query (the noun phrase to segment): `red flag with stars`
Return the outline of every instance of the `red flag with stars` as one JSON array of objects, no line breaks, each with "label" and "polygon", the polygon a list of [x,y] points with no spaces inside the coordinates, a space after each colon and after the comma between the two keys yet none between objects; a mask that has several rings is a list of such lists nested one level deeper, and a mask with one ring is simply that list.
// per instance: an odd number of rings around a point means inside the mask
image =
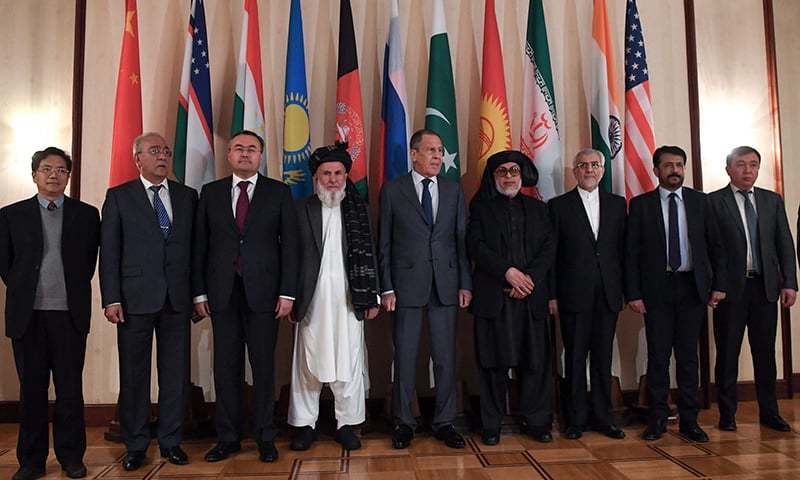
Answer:
[{"label": "red flag with stars", "polygon": [[142,110],[138,34],[138,18],[136,0],[125,0],[125,20],[116,93],[114,116],[109,186],[112,187],[136,178],[139,174],[134,162],[132,151],[133,142],[136,137],[142,133]]}]

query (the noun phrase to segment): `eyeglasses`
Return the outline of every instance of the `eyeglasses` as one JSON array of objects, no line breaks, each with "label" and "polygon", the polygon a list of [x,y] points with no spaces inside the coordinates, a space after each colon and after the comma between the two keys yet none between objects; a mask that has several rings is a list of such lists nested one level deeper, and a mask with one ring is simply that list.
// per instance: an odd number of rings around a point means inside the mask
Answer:
[{"label": "eyeglasses", "polygon": [[504,177],[510,174],[511,177],[518,177],[521,173],[521,169],[515,166],[510,168],[500,167],[495,170],[494,175],[500,177]]},{"label": "eyeglasses", "polygon": [[594,170],[598,169],[602,167],[601,163],[597,161],[593,161],[591,162],[580,162],[576,164],[576,168],[577,168],[585,170]]},{"label": "eyeglasses", "polygon": [[[162,155],[167,158],[172,157],[172,152],[169,148],[165,147],[164,148],[158,147],[153,147],[146,149],[147,153],[155,157]],[[142,151],[137,153],[143,153]]]},{"label": "eyeglasses", "polygon": [[37,173],[38,172],[48,177],[54,173],[58,176],[65,176],[69,174],[70,170],[66,168],[62,167],[52,168],[54,167],[45,166],[37,169]]},{"label": "eyeglasses", "polygon": [[246,148],[242,146],[238,145],[232,148],[232,150],[238,154],[242,154],[246,153],[249,154],[254,154],[259,153],[259,149],[253,146],[248,147]]}]

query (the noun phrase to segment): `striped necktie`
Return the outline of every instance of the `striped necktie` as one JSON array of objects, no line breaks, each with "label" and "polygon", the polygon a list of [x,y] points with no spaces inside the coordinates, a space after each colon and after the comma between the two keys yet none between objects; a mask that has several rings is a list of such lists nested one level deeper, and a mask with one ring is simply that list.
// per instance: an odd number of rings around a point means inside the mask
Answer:
[{"label": "striped necktie", "polygon": [[153,207],[155,211],[163,237],[166,240],[169,236],[171,232],[171,223],[166,209],[160,197],[159,193],[163,185],[153,185],[148,188],[153,192]]}]

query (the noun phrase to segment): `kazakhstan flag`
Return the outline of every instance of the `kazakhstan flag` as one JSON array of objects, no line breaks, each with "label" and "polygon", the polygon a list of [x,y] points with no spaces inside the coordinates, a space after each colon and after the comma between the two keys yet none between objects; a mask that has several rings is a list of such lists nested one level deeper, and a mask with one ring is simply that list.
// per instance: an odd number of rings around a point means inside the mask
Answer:
[{"label": "kazakhstan flag", "polygon": [[300,0],[292,0],[290,14],[286,63],[284,110],[283,175],[283,179],[290,187],[294,198],[298,199],[310,195],[313,191],[313,183],[308,166],[308,162],[311,152],[310,129],[302,21]]}]

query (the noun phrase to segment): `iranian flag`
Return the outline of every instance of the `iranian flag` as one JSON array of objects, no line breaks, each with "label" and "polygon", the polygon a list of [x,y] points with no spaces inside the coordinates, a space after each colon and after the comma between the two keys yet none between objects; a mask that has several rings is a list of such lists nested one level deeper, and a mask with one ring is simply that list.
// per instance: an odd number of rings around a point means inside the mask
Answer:
[{"label": "iranian flag", "polygon": [[460,164],[458,134],[455,94],[451,57],[444,9],[443,0],[434,0],[428,77],[425,128],[434,131],[441,137],[444,149],[443,164],[440,175],[458,181],[460,177]]},{"label": "iranian flag", "polygon": [[[231,127],[231,134],[244,129],[250,130],[265,138],[264,104],[260,47],[259,18],[257,0],[244,0],[244,10],[243,14],[233,112]],[[261,173],[266,173],[266,162],[263,161],[266,152],[262,152],[262,162],[260,168]]]},{"label": "iranian flag", "polygon": [[591,130],[592,148],[601,151],[606,159],[605,172],[600,185],[606,191],[625,196],[624,175],[624,165],[619,159],[621,155],[623,133],[621,127],[619,110],[617,106],[619,97],[617,93],[614,66],[613,50],[607,17],[605,0],[594,0],[592,27],[591,73],[592,77],[591,94]]}]

